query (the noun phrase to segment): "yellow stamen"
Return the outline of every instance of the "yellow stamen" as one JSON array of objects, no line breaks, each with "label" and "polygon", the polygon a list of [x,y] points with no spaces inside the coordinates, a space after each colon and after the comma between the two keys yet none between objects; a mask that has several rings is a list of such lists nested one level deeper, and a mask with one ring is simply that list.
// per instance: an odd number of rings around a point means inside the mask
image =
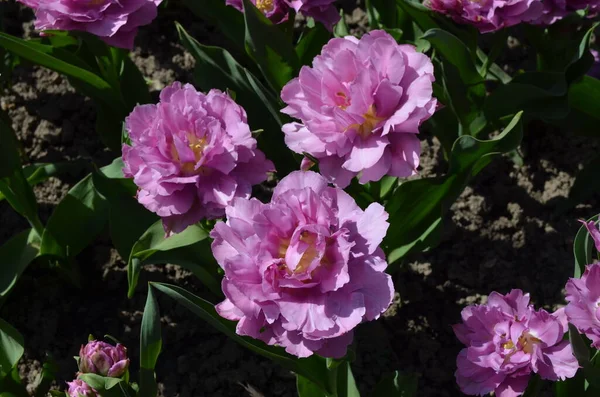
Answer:
[{"label": "yellow stamen", "polygon": [[542,341],[541,340],[533,336],[527,332],[525,332],[519,337],[518,342],[521,346],[523,351],[528,354],[531,354],[533,350],[533,346],[538,343]]},{"label": "yellow stamen", "polygon": [[336,95],[338,97],[342,98],[343,102],[343,104],[342,105],[338,105],[339,108],[343,110],[348,109],[346,108],[350,105],[347,97],[345,93],[341,92],[337,92]]},{"label": "yellow stamen", "polygon": [[256,0],[256,7],[264,14],[266,14],[274,9],[274,0]]},{"label": "yellow stamen", "polygon": [[[207,145],[207,141],[205,137],[199,138],[192,133],[188,133],[188,147],[193,151],[195,162],[187,162],[181,163],[181,170],[186,174],[199,174],[204,172],[202,168],[196,169],[196,164],[202,159],[203,152]],[[177,149],[173,143],[171,146],[171,153],[173,160],[177,162],[181,162],[181,158]]]},{"label": "yellow stamen", "polygon": [[501,345],[505,349],[513,349],[515,345],[514,344],[510,339],[509,341]]},{"label": "yellow stamen", "polygon": [[358,134],[365,138],[376,128],[377,124],[385,119],[376,115],[377,110],[374,104],[369,107],[367,112],[363,115],[364,121],[360,124],[352,124],[347,129],[356,128]]}]

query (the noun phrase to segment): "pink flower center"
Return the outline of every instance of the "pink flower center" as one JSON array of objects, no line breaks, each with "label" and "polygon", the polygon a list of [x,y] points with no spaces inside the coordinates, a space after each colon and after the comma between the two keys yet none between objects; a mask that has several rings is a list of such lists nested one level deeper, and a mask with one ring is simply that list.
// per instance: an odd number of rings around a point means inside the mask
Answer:
[{"label": "pink flower center", "polygon": [[264,14],[266,14],[274,9],[274,1],[272,0],[256,0],[256,7]]},{"label": "pink flower center", "polygon": [[[288,274],[303,274],[307,271],[315,259],[319,256],[319,252],[316,247],[316,243],[318,238],[317,234],[306,231],[303,231],[299,239],[309,245],[307,249],[306,249],[296,267],[292,270],[288,268],[287,264],[280,265],[281,268],[285,269]],[[280,244],[278,253],[280,258],[284,259],[290,244],[290,239],[284,239]],[[324,256],[318,265],[323,265],[327,266],[329,262]],[[311,276],[314,271],[317,269],[312,269]],[[308,278],[306,282],[311,281]]]},{"label": "pink flower center", "polygon": [[542,341],[541,340],[532,335],[527,331],[526,331],[519,337],[518,342],[518,344],[521,348],[522,351],[528,354],[531,354],[533,350],[534,344],[538,344]]},{"label": "pink flower center", "polygon": [[188,133],[188,146],[192,151],[194,155],[195,162],[181,162],[179,153],[174,145],[171,146],[171,153],[175,161],[181,163],[181,170],[186,174],[198,174],[203,172],[202,166],[196,170],[196,165],[201,159],[204,151],[207,145],[207,141],[205,137],[199,138],[194,135],[195,134]]},{"label": "pink flower center", "polygon": [[519,351],[521,351],[527,354],[531,354],[535,345],[541,343],[540,339],[534,336],[528,331],[524,331],[518,339],[516,345],[510,338],[506,343],[501,344],[502,348],[508,350],[512,350],[504,357],[504,363],[507,363],[513,355]]},{"label": "pink flower center", "polygon": [[356,129],[358,134],[363,138],[368,137],[381,121],[382,121],[386,118],[378,117],[376,108],[373,103],[369,108],[367,112],[362,116],[364,120],[361,124],[353,124],[348,127],[348,129],[352,128]]},{"label": "pink flower center", "polygon": [[337,105],[340,109],[344,110],[348,107],[350,106],[350,102],[345,93],[343,92],[338,92],[334,95],[336,95],[336,99]]}]

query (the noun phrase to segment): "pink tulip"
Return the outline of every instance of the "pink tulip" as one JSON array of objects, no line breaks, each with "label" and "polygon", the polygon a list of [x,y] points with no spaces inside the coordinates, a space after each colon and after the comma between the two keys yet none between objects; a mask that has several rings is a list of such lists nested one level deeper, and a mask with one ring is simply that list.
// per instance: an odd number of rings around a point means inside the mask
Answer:
[{"label": "pink tulip", "polygon": [[257,147],[257,143],[251,134],[244,109],[237,104],[226,94],[218,90],[211,90],[207,95],[196,91],[193,86],[176,83],[162,90],[159,104],[137,106],[126,120],[126,125],[132,145],[123,145],[124,175],[132,178],[139,188],[137,200],[148,209],[162,217],[166,234],[182,232],[186,227],[203,219],[214,219],[225,215],[225,208],[236,197],[249,198],[253,186],[266,180],[268,171],[274,171],[274,166]]},{"label": "pink tulip", "polygon": [[56,30],[79,31],[87,32],[97,36],[110,45],[132,50],[135,37],[139,27],[150,23],[157,17],[157,7],[163,0],[88,0],[84,1],[78,0],[17,0],[34,9],[36,15],[35,28],[41,30]]},{"label": "pink tulip", "polygon": [[283,112],[301,121],[284,125],[286,144],[294,151],[301,154],[305,152],[318,159],[320,172],[330,181],[342,188],[346,187],[354,176],[359,176],[360,184],[379,180],[385,175],[405,177],[415,174],[419,163],[420,143],[416,135],[419,131],[420,124],[434,113],[437,101],[432,97],[433,66],[429,58],[410,45],[400,45],[386,32],[377,30],[365,35],[359,40],[351,36],[333,39],[322,49],[321,55],[314,58],[312,67],[302,66],[299,76],[290,81],[282,90],[281,98],[288,105]]},{"label": "pink tulip", "polygon": [[462,323],[454,326],[454,331],[459,340],[467,346],[457,356],[457,370],[455,374],[458,385],[464,394],[481,396],[493,391],[497,397],[516,397],[523,394],[532,373],[537,373],[544,379],[555,381],[573,377],[579,366],[572,352],[569,342],[563,338],[568,329],[561,312],[551,314],[542,309],[537,311],[529,303],[529,294],[525,294],[520,290],[512,290],[509,294],[501,295],[495,292],[491,293],[486,304],[467,306],[462,312]]},{"label": "pink tulip", "polygon": [[211,233],[213,254],[225,273],[222,286],[226,299],[217,306],[218,313],[225,318],[237,321],[237,333],[259,339],[271,345],[281,345],[291,354],[301,357],[307,357],[315,353],[328,357],[343,357],[353,337],[353,329],[362,322],[377,319],[390,305],[394,292],[391,277],[384,272],[387,265],[384,254],[379,246],[386,233],[388,215],[380,204],[374,202],[364,211],[357,206],[353,198],[340,189],[329,187],[325,178],[311,171],[296,171],[283,178],[275,189],[272,200],[268,205],[255,200],[236,198],[227,210],[227,223],[218,222]]}]

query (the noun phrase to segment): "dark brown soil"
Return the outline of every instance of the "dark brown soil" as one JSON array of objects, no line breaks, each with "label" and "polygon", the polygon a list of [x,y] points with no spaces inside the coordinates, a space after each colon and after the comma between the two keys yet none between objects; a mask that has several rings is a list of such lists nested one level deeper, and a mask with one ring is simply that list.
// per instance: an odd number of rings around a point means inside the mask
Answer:
[{"label": "dark brown soil", "polygon": [[[598,152],[598,142],[529,124],[522,150],[524,165],[519,167],[507,158],[497,158],[463,193],[448,215],[442,243],[432,251],[410,257],[394,277],[398,299],[379,322],[361,325],[357,337],[358,354],[352,368],[365,396],[382,375],[395,369],[421,374],[419,396],[460,396],[454,382],[455,358],[460,346],[449,326],[459,320],[461,308],[466,304],[482,302],[491,290],[506,292],[514,287],[529,291],[537,304],[550,308],[563,303],[563,287],[573,268],[571,242],[578,228],[577,218],[590,216],[597,210],[597,198],[559,216],[556,207],[564,200],[578,170]],[[125,266],[105,235],[78,256],[85,285],[78,290],[39,262],[28,269],[7,302],[0,310],[0,314],[25,336],[26,351],[19,367],[22,376],[32,387],[48,352],[59,366],[57,388],[73,377],[76,369],[73,357],[90,333],[98,337],[109,333],[129,347],[134,372],[137,368],[139,330],[146,293],[146,280],[173,282],[201,295],[209,296],[192,275],[175,266],[154,266],[145,268],[134,299],[126,299],[127,282]],[[294,375],[240,347],[173,302],[160,298],[164,344],[156,371],[162,397],[221,396],[295,396]],[[94,132],[95,111],[89,101],[77,94],[61,76],[46,69],[24,66],[17,67],[13,85],[0,99],[1,108],[8,111],[30,162],[51,162],[84,158],[103,166],[115,155],[105,150]],[[174,80],[190,82],[194,59],[179,46],[172,20],[178,20],[203,43],[219,44],[220,35],[172,3],[154,24],[142,30],[132,57],[152,84],[155,93]],[[52,179],[34,189],[46,221],[53,208],[82,175],[70,175]],[[423,134],[422,177],[444,173],[445,165],[438,141]],[[4,202],[0,202],[0,243],[28,225]],[[8,15],[10,33],[27,36],[32,33],[31,13],[13,4]],[[364,30],[367,21],[361,8],[349,4],[346,17],[352,29]]]}]

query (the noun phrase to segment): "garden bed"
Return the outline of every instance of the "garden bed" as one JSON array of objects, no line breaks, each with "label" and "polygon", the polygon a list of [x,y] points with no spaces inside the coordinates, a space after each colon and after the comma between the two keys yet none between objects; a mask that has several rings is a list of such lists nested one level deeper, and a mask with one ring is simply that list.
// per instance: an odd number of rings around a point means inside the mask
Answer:
[{"label": "garden bed", "polygon": [[[578,170],[598,152],[598,143],[533,123],[527,125],[521,151],[524,165],[516,165],[509,157],[498,157],[464,191],[448,215],[440,246],[402,261],[402,270],[394,275],[396,299],[380,321],[359,326],[357,341],[359,348],[353,370],[361,390],[369,391],[384,373],[394,369],[421,374],[419,396],[427,397],[460,395],[454,379],[455,358],[461,347],[450,326],[460,320],[460,310],[467,304],[482,302],[491,290],[506,292],[515,287],[530,292],[536,305],[552,309],[564,303],[562,287],[572,272],[572,243],[581,218],[588,217],[598,205],[597,197],[566,212],[559,213]],[[39,265],[29,267],[0,311],[0,315],[22,333],[26,342],[25,354],[19,366],[21,376],[33,384],[48,353],[58,364],[58,385],[72,378],[77,366],[72,358],[90,333],[98,337],[109,334],[129,347],[131,357],[138,357],[139,330],[149,281],[163,281],[180,285],[210,300],[215,300],[190,273],[173,265],[145,267],[135,296],[128,300],[126,267],[106,233],[77,257],[83,276],[82,288],[73,287],[52,270]],[[163,341],[163,350],[156,369],[161,396],[295,396],[295,378],[291,373],[241,347],[166,298],[161,298]],[[59,74],[41,68],[22,65],[15,70],[14,83],[0,99],[1,108],[7,110],[30,162],[53,162],[82,159],[105,166],[114,157],[100,142],[94,130],[95,112],[89,100],[76,93]],[[220,36],[173,3],[152,25],[142,28],[132,57],[150,83],[154,94],[173,81],[190,82],[194,60],[179,44],[172,20],[179,20],[201,43],[219,44]],[[72,185],[83,176],[82,171],[48,180],[34,189],[44,221]],[[419,176],[442,175],[448,167],[437,139],[425,132],[420,135],[423,147]],[[0,244],[28,225],[4,202],[0,202]],[[14,5],[9,33],[28,36],[32,31],[32,13]],[[365,15],[360,6],[345,6],[351,28],[365,28]],[[139,364],[132,360],[133,371]]]}]

